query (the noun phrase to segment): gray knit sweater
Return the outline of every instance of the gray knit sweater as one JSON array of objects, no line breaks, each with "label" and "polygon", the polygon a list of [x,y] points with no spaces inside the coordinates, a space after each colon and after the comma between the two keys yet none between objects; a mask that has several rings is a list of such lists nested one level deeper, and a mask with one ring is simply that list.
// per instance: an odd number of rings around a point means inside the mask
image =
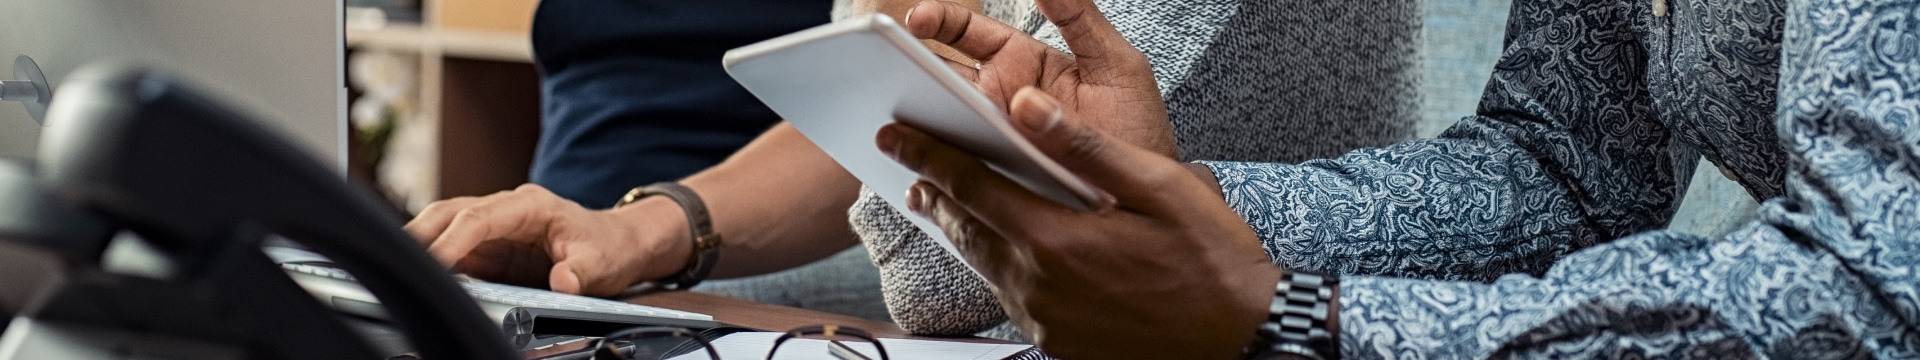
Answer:
[{"label": "gray knit sweater", "polygon": [[[1419,102],[1417,56],[1421,9],[1418,1],[1371,2],[1190,0],[1179,1],[1095,0],[1127,39],[1149,57],[1168,108],[1183,160],[1221,160],[1289,163],[1334,156],[1356,148],[1386,145],[1411,137]],[[870,190],[863,190],[859,201],[849,210],[852,225],[880,270],[884,295],[891,315],[905,330],[922,335],[965,335],[993,329],[1008,319],[984,281]],[[1058,30],[1037,13],[1030,0],[987,0],[986,12],[1057,48],[1066,49]],[[1002,327],[986,336],[1018,338]],[[844,17],[846,4],[836,4],[835,18]]]}]

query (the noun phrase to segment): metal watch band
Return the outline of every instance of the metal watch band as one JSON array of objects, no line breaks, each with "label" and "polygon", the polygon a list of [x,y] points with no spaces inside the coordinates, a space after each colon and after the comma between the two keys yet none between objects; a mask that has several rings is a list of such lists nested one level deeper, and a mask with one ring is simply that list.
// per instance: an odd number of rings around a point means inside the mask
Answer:
[{"label": "metal watch band", "polygon": [[1332,291],[1339,281],[1336,276],[1297,272],[1286,272],[1276,286],[1275,295],[1270,305],[1268,322],[1261,324],[1256,342],[1249,352],[1250,358],[1261,359],[1281,354],[1290,354],[1315,359],[1338,360],[1339,354],[1331,334],[1327,332],[1329,306],[1333,300]]},{"label": "metal watch band", "polygon": [[634,188],[622,197],[615,207],[620,207],[653,195],[663,195],[677,202],[685,212],[694,246],[686,267],[679,272],[658,283],[649,282],[638,285],[622,294],[641,292],[649,290],[684,290],[698,284],[708,277],[717,261],[721,237],[713,227],[707,208],[699,196],[691,189],[673,182],[661,182]]}]

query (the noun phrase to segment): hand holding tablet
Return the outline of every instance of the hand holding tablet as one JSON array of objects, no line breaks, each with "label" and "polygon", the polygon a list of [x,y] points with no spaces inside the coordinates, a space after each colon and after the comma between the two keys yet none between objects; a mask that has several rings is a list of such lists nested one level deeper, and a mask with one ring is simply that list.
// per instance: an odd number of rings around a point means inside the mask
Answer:
[{"label": "hand holding tablet", "polygon": [[[880,126],[900,120],[978,156],[990,167],[1037,194],[1064,205],[1083,210],[1106,195],[1040,153],[1007,123],[1005,112],[886,15],[875,15],[826,25],[729,51],[724,60],[728,73],[900,212],[908,214],[904,193],[920,177],[880,152],[873,139]],[[932,222],[910,216],[921,229],[951,251],[952,245]]]}]

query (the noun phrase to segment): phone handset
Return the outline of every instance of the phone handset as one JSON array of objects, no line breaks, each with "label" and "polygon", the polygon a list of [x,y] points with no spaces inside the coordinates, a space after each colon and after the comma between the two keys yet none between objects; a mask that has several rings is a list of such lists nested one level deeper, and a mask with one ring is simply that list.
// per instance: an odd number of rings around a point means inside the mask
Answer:
[{"label": "phone handset", "polygon": [[[442,359],[513,359],[518,357],[463,290],[401,228],[400,215],[363,190],[354,187],[306,153],[224,105],[160,72],[127,65],[96,65],[70,75],[49,112],[55,126],[44,133],[39,174],[52,192],[141,235],[187,270],[187,275],[218,278],[224,275],[203,272],[210,269],[253,271],[270,276],[228,276],[230,285],[262,286],[277,291],[298,288],[258,252],[258,241],[267,233],[282,235],[328,257],[359,278],[365,287],[385,304],[398,326],[424,357]],[[319,309],[313,299],[297,293],[299,299],[261,299],[257,301],[301,302],[300,309]]]}]

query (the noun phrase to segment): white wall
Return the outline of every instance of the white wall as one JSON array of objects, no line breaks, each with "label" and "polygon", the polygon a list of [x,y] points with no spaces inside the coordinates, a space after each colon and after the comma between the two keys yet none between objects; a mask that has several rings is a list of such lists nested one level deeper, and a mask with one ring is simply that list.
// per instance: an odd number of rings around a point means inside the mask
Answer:
[{"label": "white wall", "polygon": [[0,113],[18,114],[22,115],[20,119],[10,118],[0,118],[0,158],[9,157],[32,157],[38,144],[38,133],[40,129],[33,121],[23,121],[26,110],[18,103],[6,102],[0,102]]},{"label": "white wall", "polygon": [[1511,0],[1433,0],[1424,2],[1425,14],[1422,40],[1423,70],[1421,90],[1423,99],[1420,119],[1415,132],[1421,137],[1433,137],[1463,117],[1473,114],[1495,63],[1498,59]]},{"label": "white wall", "polygon": [[[0,75],[9,75],[15,54],[27,54],[35,59],[55,85],[56,97],[61,79],[83,64],[104,60],[127,60],[156,65],[172,70],[270,122],[275,129],[296,139],[300,146],[336,165],[344,135],[339,91],[343,86],[338,1],[232,0],[6,0],[0,3],[0,70]],[[0,104],[0,156],[24,156],[34,153],[38,129],[19,103]]]}]

